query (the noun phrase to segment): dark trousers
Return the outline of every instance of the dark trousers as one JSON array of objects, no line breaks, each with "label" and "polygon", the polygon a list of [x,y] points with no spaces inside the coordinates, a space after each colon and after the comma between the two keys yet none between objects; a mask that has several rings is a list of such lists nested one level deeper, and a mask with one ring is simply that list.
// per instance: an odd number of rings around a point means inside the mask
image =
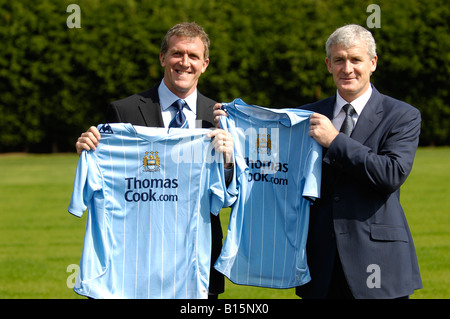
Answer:
[{"label": "dark trousers", "polygon": [[352,292],[351,292],[344,274],[338,252],[337,251],[335,259],[333,272],[331,281],[327,297],[327,299],[354,299]]}]

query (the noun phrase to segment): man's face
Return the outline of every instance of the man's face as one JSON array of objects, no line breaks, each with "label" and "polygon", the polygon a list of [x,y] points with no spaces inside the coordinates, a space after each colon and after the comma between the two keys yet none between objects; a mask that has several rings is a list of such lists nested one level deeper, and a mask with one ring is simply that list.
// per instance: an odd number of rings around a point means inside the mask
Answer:
[{"label": "man's face", "polygon": [[347,102],[351,102],[363,94],[370,87],[370,79],[371,73],[375,71],[377,64],[377,55],[372,59],[370,59],[366,45],[362,43],[356,43],[355,46],[348,48],[338,45],[331,46],[330,51],[331,55],[330,59],[326,58],[326,63],[329,71],[333,76],[334,81],[340,94]]},{"label": "man's face", "polygon": [[186,97],[195,91],[200,75],[205,72],[210,60],[204,60],[204,45],[200,38],[192,38],[172,36],[169,41],[168,52],[164,55],[160,53],[160,59],[161,65],[165,68],[164,75],[164,80],[167,87],[180,98],[184,98]]}]

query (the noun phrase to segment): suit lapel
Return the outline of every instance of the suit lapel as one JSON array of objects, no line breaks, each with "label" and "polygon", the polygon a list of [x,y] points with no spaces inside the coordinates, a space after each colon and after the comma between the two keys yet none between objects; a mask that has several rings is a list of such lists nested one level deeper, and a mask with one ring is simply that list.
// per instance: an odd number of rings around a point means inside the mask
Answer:
[{"label": "suit lapel", "polygon": [[327,116],[331,121],[333,118],[334,107],[336,99],[336,96],[326,99],[319,107],[319,108],[318,112],[323,115]]},{"label": "suit lapel", "polygon": [[[146,126],[151,127],[164,127],[164,121],[163,121],[161,109],[158,92],[158,86],[156,86],[151,89],[145,92],[139,94],[138,108],[144,121]],[[200,127],[204,127],[206,128],[213,127],[213,107],[216,102],[206,97],[199,92],[198,91],[197,104],[197,120],[201,121]]]},{"label": "suit lapel", "polygon": [[371,96],[369,100],[363,110],[353,131],[351,135],[352,139],[356,140],[363,144],[370,136],[374,130],[380,122],[382,118],[383,109],[381,103],[381,94],[373,86],[373,91]]},{"label": "suit lapel", "polygon": [[140,94],[139,104],[138,107],[145,122],[146,126],[151,127],[164,127],[164,123],[162,118],[161,107],[159,102],[158,89],[158,85],[149,90]]},{"label": "suit lapel", "polygon": [[[310,104],[302,106],[301,105],[301,109],[303,109],[317,113],[321,114],[325,116],[331,120],[333,119],[333,113],[336,96],[332,96],[323,100]],[[328,149],[327,148],[323,148],[322,157],[324,158],[326,154]]]},{"label": "suit lapel", "polygon": [[200,122],[197,123],[198,128],[207,128],[214,127],[213,107],[215,103],[215,101],[208,98],[199,92],[198,91],[197,100],[197,113],[196,117],[198,121],[202,121],[200,126]]}]

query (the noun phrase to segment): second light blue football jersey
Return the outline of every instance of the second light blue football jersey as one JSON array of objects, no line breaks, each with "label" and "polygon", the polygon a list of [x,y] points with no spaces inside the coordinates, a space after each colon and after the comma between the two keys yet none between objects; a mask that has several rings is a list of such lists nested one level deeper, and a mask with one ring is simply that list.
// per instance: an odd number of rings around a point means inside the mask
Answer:
[{"label": "second light blue football jersey", "polygon": [[169,130],[134,126],[127,124],[98,125],[102,134],[100,144],[95,151],[83,152],[78,163],[69,212],[79,217],[88,209],[86,230],[78,277],[74,289],[79,294],[95,298],[207,298],[210,272],[211,240],[210,212],[217,215],[223,206],[231,205],[235,197],[228,194],[223,173],[223,159],[213,151],[207,129],[173,129]]},{"label": "second light blue football jersey", "polygon": [[232,208],[227,234],[220,257],[215,264],[215,268],[224,274],[234,283],[275,288],[288,288],[306,284],[310,279],[306,256],[306,244],[308,229],[310,206],[320,193],[322,147],[308,135],[310,112],[298,109],[271,109],[247,104],[238,98],[234,102],[222,104],[228,113],[228,117],[220,116],[220,125],[233,135],[235,145],[236,177],[239,190],[238,198]]}]

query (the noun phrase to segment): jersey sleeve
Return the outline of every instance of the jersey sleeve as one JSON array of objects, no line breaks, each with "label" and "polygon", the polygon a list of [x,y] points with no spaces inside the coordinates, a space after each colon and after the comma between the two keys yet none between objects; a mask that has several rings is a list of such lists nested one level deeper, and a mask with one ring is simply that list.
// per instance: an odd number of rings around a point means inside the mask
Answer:
[{"label": "jersey sleeve", "polygon": [[228,117],[220,116],[219,121],[220,127],[228,132],[232,135],[234,142],[234,153],[233,178],[228,187],[228,192],[234,194],[236,198],[231,211],[225,242],[220,256],[215,263],[215,268],[230,278],[230,273],[237,255],[238,249],[240,245],[241,238],[244,220],[244,212],[245,202],[248,198],[248,167],[245,162],[244,155],[245,143],[240,142],[245,140],[244,131],[237,128],[234,121]]},{"label": "jersey sleeve", "polygon": [[314,140],[312,140],[308,155],[305,162],[305,182],[302,195],[304,198],[309,200],[313,202],[315,199],[320,197],[321,174],[322,172],[322,147]]},{"label": "jersey sleeve", "polygon": [[216,161],[211,164],[210,173],[210,183],[211,201],[210,205],[212,214],[217,215],[223,207],[229,207],[235,202],[237,194],[236,185],[233,180],[227,188],[224,172],[224,167],[223,160],[216,156]]},{"label": "jersey sleeve", "polygon": [[68,210],[72,214],[80,218],[86,210],[93,196],[94,192],[101,189],[101,183],[98,177],[98,168],[93,157],[93,151],[89,152],[83,151],[79,159],[75,175],[73,190]]}]

